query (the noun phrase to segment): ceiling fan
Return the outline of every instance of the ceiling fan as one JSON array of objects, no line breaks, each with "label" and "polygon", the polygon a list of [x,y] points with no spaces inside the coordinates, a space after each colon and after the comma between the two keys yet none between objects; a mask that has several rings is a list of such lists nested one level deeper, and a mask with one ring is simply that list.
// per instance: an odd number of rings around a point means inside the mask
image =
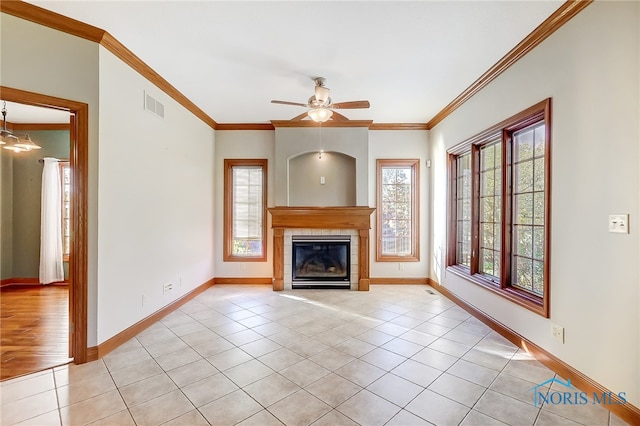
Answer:
[{"label": "ceiling fan", "polygon": [[330,89],[325,86],[325,78],[320,77],[313,78],[315,85],[315,93],[308,99],[307,103],[302,103],[276,100],[272,100],[271,103],[306,107],[308,111],[293,118],[292,121],[298,121],[308,117],[317,122],[324,122],[330,119],[341,121],[346,121],[350,119],[333,110],[338,109],[353,109],[370,108],[370,103],[366,100],[333,103],[330,94]]}]

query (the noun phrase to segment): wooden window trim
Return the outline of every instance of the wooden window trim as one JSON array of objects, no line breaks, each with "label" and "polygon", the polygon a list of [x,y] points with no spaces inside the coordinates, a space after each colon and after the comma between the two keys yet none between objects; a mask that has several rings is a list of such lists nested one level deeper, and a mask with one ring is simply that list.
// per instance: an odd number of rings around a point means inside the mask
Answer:
[{"label": "wooden window trim", "polygon": [[[223,248],[223,260],[230,262],[267,262],[267,241],[266,237],[267,219],[267,177],[268,179],[267,167],[268,159],[224,159],[224,201]],[[232,249],[233,243],[233,187],[232,189],[233,178],[232,174],[233,168],[238,166],[258,166],[262,168],[263,177],[262,204],[263,208],[262,217],[262,244],[263,250],[261,256],[235,256]]]},{"label": "wooden window trim", "polygon": [[[378,159],[376,162],[377,169],[376,176],[376,204],[377,202],[376,226],[377,238],[376,261],[381,262],[417,262],[421,259],[419,251],[420,245],[419,222],[420,215],[419,208],[419,184],[420,180],[419,159]],[[411,223],[412,227],[412,247],[411,254],[406,256],[388,255],[383,255],[382,250],[382,172],[382,167],[411,167],[412,171]]]},{"label": "wooden window trim", "polygon": [[[69,252],[65,253],[64,250],[64,213],[63,215],[64,209],[64,175],[63,171],[65,167],[71,168],[70,160],[59,160],[58,164],[61,183],[61,189],[62,187],[61,196],[62,197],[61,204],[62,208],[61,217],[62,224],[61,228],[63,232],[62,238],[63,242],[63,261],[68,262],[70,254]],[[69,246],[69,250],[71,250],[71,243]]]},{"label": "wooden window trim", "polygon": [[[481,286],[548,319],[550,310],[550,260],[551,218],[550,214],[551,194],[551,98],[549,98],[497,124],[448,150],[448,161],[447,243],[446,260],[447,270],[463,278]],[[544,261],[543,265],[544,295],[539,297],[511,285],[511,260],[513,255],[511,246],[512,186],[512,163],[511,154],[513,134],[540,121],[545,123],[544,184]],[[502,215],[501,244],[502,258],[499,284],[478,272],[479,224],[479,203],[480,183],[478,178],[479,168],[479,149],[483,144],[488,143],[498,137],[502,137]],[[472,158],[472,251],[471,266],[467,267],[456,264],[456,189],[453,184],[456,174],[456,157],[467,152],[471,152]]]}]

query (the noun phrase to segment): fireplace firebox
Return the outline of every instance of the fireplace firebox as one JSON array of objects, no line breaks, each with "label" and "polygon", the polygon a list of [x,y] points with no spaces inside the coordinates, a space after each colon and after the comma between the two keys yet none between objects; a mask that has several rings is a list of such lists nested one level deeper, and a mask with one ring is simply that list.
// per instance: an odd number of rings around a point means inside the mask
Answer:
[{"label": "fireplace firebox", "polygon": [[350,288],[350,249],[351,241],[349,236],[292,236],[292,289],[309,288]]}]

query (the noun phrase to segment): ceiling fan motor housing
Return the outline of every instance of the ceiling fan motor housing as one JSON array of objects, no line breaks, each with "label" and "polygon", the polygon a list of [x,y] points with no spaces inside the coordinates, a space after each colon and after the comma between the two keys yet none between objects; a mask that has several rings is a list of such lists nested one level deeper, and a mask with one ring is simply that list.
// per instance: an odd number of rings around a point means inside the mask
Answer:
[{"label": "ceiling fan motor housing", "polygon": [[323,86],[316,86],[315,88],[315,92],[314,97],[316,101],[323,105],[326,105],[330,103],[329,101],[330,99],[329,95],[330,91],[329,89]]}]

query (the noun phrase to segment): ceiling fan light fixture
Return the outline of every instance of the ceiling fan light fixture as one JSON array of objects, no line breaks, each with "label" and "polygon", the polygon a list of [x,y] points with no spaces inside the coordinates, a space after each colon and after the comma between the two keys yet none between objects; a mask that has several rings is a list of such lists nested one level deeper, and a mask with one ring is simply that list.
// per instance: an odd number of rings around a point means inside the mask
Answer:
[{"label": "ceiling fan light fixture", "polygon": [[313,121],[321,123],[326,121],[330,119],[334,112],[329,109],[321,107],[318,108],[314,108],[308,111],[308,115]]}]

